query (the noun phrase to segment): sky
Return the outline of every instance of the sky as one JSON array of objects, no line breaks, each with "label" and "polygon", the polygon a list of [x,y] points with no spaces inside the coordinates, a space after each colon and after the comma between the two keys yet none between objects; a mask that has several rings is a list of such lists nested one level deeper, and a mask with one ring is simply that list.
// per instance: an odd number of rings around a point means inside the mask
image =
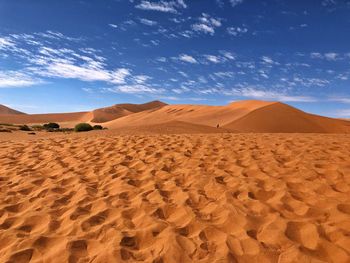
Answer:
[{"label": "sky", "polygon": [[233,101],[251,99],[275,101],[281,101],[311,113],[342,118],[350,118],[350,0],[144,0],[0,0],[0,103],[28,113],[85,111],[124,102],[141,103],[153,100],[160,100],[172,104],[196,104],[225,105]]}]

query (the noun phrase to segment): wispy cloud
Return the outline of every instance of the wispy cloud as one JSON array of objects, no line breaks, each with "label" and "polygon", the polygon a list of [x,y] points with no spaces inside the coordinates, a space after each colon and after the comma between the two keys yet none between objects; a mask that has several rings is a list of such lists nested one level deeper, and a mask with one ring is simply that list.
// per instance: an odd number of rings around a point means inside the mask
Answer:
[{"label": "wispy cloud", "polygon": [[232,6],[233,7],[234,7],[242,3],[243,3],[244,0],[230,0],[230,2]]},{"label": "wispy cloud", "polygon": [[35,78],[29,75],[22,72],[14,71],[0,71],[0,88],[12,88],[25,87],[37,85],[43,83],[43,81],[37,78]]},{"label": "wispy cloud", "polygon": [[238,36],[244,34],[248,32],[248,28],[243,25],[242,27],[229,27],[226,29],[229,35],[236,36]]},{"label": "wispy cloud", "polygon": [[144,93],[153,94],[159,94],[164,92],[165,90],[161,88],[157,88],[151,87],[144,85],[140,84],[137,84],[133,85],[123,85],[111,88],[106,88],[105,91],[117,93],[139,94],[146,94]]},{"label": "wispy cloud", "polygon": [[140,21],[142,24],[149,26],[154,26],[158,24],[156,21],[151,20],[143,18],[141,18]]},{"label": "wispy cloud", "polygon": [[329,100],[331,101],[343,103],[348,104],[350,104],[350,97],[331,97]]},{"label": "wispy cloud", "polygon": [[139,4],[135,6],[135,7],[139,9],[146,10],[156,11],[163,12],[174,13],[174,14],[178,13],[178,9],[187,8],[187,6],[183,0],[171,1],[163,1],[153,2],[145,0],[142,0]]},{"label": "wispy cloud", "polygon": [[316,52],[312,52],[310,55],[311,58],[316,59],[324,59],[330,61],[334,61],[342,59],[341,54],[334,52],[322,53]]},{"label": "wispy cloud", "polygon": [[192,29],[196,32],[198,32],[212,35],[215,33],[215,29],[221,26],[222,24],[219,18],[214,18],[209,15],[205,13],[203,13],[201,17],[198,18],[198,22],[192,25]]},{"label": "wispy cloud", "polygon": [[118,25],[114,24],[107,24],[111,27],[114,28],[118,28]]},{"label": "wispy cloud", "polygon": [[298,96],[286,94],[282,92],[272,91],[270,90],[258,89],[254,86],[252,87],[234,88],[230,91],[227,92],[227,94],[257,99],[264,100],[274,100],[288,102],[313,102],[317,101],[315,98],[306,96]]},{"label": "wispy cloud", "polygon": [[199,62],[193,57],[189,55],[185,54],[181,54],[178,58],[178,60],[185,62],[195,64]]},{"label": "wispy cloud", "polygon": [[350,109],[341,109],[343,110],[339,110],[335,112],[335,115],[342,118],[350,118]]}]

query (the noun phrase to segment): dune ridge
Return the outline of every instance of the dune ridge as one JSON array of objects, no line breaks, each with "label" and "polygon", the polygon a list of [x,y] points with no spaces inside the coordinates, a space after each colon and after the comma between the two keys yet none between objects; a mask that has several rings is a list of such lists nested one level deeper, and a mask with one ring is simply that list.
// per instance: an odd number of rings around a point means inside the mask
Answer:
[{"label": "dune ridge", "polygon": [[94,132],[92,136],[72,137],[68,136],[27,141],[1,141],[0,162],[0,262],[97,262],[184,262],[257,262],[261,263],[328,262],[346,263],[350,261],[350,135],[280,134],[147,135],[100,135]]},{"label": "dune ridge", "polygon": [[152,101],[147,103],[141,104],[117,104],[110,107],[108,107],[97,109],[92,111],[92,117],[90,121],[96,123],[102,123],[106,122],[125,116],[135,113],[147,110],[160,108],[168,104],[166,104],[160,101]]},{"label": "dune ridge", "polygon": [[20,115],[25,114],[25,113],[15,110],[4,105],[0,104],[0,114],[13,115]]}]

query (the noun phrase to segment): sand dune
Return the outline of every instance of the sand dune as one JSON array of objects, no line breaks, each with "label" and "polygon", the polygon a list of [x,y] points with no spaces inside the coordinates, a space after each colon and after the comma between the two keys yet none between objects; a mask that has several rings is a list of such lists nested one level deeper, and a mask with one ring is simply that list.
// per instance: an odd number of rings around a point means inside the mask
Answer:
[{"label": "sand dune", "polygon": [[[185,122],[189,124],[203,125],[214,127],[218,124],[227,131],[236,132],[254,132],[277,133],[293,133],[297,132],[302,133],[306,132],[310,133],[350,133],[350,122],[341,120],[323,117],[306,113],[283,103],[275,102],[253,101],[240,101],[224,106],[181,105],[169,105],[156,110],[146,111],[120,118],[104,124],[111,129],[121,129],[127,127],[140,127],[144,130],[150,125],[163,125],[165,129],[169,121],[174,121]],[[188,133],[193,133],[189,129]]]},{"label": "sand dune", "polygon": [[170,121],[178,121],[214,127],[218,124],[222,126],[240,118],[244,116],[255,109],[269,105],[274,102],[256,101],[240,101],[224,106],[191,105],[169,105],[156,110],[146,111],[124,117],[106,124],[107,127],[113,129],[130,126],[142,126],[145,124],[149,125],[166,123]]},{"label": "sand dune", "polygon": [[89,121],[91,118],[91,113],[87,112],[76,112],[74,113],[63,113],[41,114],[32,114],[14,115],[4,114],[0,115],[0,122],[4,123],[21,124],[40,124],[44,123],[53,122],[63,123],[72,122]]},{"label": "sand dune", "polygon": [[95,136],[73,136],[25,141],[1,141],[0,160],[0,262],[94,262],[98,263],[113,262],[239,262],[280,263],[303,262],[330,262],[343,263],[350,262],[350,135],[280,134],[165,135],[120,136],[93,133]]},{"label": "sand dune", "polygon": [[113,106],[104,108],[97,109],[93,111],[92,112],[92,117],[90,121],[96,123],[102,123],[116,119],[125,116],[138,112],[139,112],[152,109],[160,108],[166,105],[165,103],[158,101],[153,101],[148,103],[140,104],[117,104]]},{"label": "sand dune", "polygon": [[25,113],[15,110],[0,104],[0,114],[13,115],[25,114]]},{"label": "sand dune", "polygon": [[328,118],[310,114],[308,114],[283,103],[274,103],[258,109],[257,109],[237,120],[224,126],[225,128],[235,130],[242,132],[253,132],[276,133],[283,133],[287,132],[292,133],[350,133],[350,122],[336,119]]},{"label": "sand dune", "polygon": [[97,109],[90,112],[57,113],[47,114],[29,114],[15,115],[16,111],[8,108],[4,108],[0,107],[0,123],[25,124],[40,124],[50,122],[56,122],[62,124],[65,126],[71,126],[79,122],[84,122],[101,123],[113,120],[136,112],[140,112],[145,110],[156,109],[166,105],[165,103],[158,101],[152,101],[152,102],[141,104],[117,104],[113,106],[104,108]]}]

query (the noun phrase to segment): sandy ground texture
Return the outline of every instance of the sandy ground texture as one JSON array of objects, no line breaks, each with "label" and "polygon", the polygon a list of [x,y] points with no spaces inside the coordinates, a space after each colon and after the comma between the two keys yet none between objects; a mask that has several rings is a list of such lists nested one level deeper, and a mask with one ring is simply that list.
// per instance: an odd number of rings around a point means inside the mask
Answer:
[{"label": "sandy ground texture", "polygon": [[0,262],[200,262],[338,262],[350,262],[350,135],[280,134],[229,134],[183,135],[143,135],[64,136],[26,140],[0,140]]}]

